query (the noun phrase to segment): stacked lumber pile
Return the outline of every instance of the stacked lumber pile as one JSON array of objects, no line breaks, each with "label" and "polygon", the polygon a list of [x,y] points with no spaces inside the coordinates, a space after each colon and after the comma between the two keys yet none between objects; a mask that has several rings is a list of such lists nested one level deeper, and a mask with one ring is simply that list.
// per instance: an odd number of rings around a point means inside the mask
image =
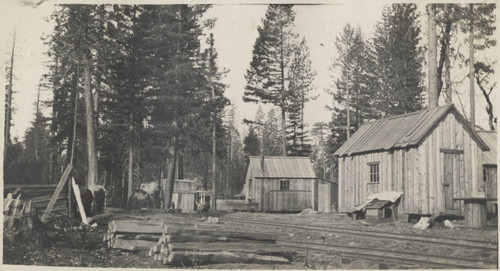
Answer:
[{"label": "stacked lumber pile", "polygon": [[[30,201],[32,202],[31,209],[36,210],[41,214],[45,211],[50,200],[56,188],[56,185],[49,184],[45,185],[4,185],[4,198],[7,199],[11,193],[11,197],[15,198],[20,197],[20,201],[21,200],[25,202]],[[52,211],[56,213],[59,212],[67,213],[67,193],[59,193],[59,195]]]},{"label": "stacked lumber pile", "polygon": [[108,225],[108,231],[104,235],[103,240],[107,243],[108,247],[129,251],[148,251],[155,243],[156,245],[163,233],[163,222],[154,222],[131,220],[113,220]]},{"label": "stacked lumber pile", "polygon": [[294,253],[276,244],[276,237],[268,234],[259,233],[241,232],[226,228],[223,224],[168,222],[120,221],[113,221],[109,223],[108,232],[104,237],[104,241],[111,247],[131,251],[148,251],[148,255],[166,264],[181,266],[192,266],[217,263],[249,263],[280,264],[289,263],[289,257]]}]

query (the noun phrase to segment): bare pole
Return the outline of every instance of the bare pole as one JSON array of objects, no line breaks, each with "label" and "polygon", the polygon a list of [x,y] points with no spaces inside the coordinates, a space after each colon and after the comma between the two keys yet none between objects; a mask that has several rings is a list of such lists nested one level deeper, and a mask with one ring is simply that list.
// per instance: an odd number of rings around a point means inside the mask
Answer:
[{"label": "bare pole", "polygon": [[470,23],[469,28],[470,26],[469,37],[469,52],[470,56],[469,63],[469,76],[470,90],[469,94],[470,106],[470,124],[473,130],[474,128],[475,130],[475,105],[474,82],[474,31],[473,8],[473,4],[469,4],[470,12]]},{"label": "bare pole", "polygon": [[127,204],[129,204],[132,196],[133,188],[133,158],[134,160],[133,153],[132,143],[133,123],[133,115],[131,112],[130,116],[130,120],[129,133],[130,133],[129,138],[128,155],[129,153],[128,164],[128,183],[127,200]]},{"label": "bare pole", "polygon": [[346,84],[347,98],[347,134],[347,139],[351,138],[350,137],[350,97],[349,86],[349,82],[350,78],[349,77],[349,70],[347,70],[347,80]]},{"label": "bare pole", "polygon": [[429,90],[429,108],[434,108],[438,106],[437,85],[437,39],[435,17],[435,4],[427,4],[428,20],[428,41],[429,45],[428,58],[428,68]]},{"label": "bare pole", "polygon": [[[216,116],[215,107],[214,109],[213,116],[212,121],[213,121],[212,142],[212,210],[215,211],[217,210],[216,205],[216,195],[217,191],[216,184],[216,125],[215,127],[216,121]],[[215,91],[213,87],[214,86],[211,86],[212,94],[212,99],[215,105]]]}]

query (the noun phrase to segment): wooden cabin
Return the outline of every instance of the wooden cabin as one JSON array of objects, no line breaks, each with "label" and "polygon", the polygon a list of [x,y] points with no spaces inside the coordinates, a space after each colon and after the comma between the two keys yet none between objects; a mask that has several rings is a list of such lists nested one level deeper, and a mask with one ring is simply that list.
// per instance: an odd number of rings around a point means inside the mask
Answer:
[{"label": "wooden cabin", "polygon": [[[497,199],[497,131],[477,131],[482,140],[486,143],[490,150],[483,152],[483,180],[485,185],[485,189],[486,197],[492,199]],[[488,201],[487,205],[488,213],[498,214],[497,205],[497,201]]]},{"label": "wooden cabin", "polygon": [[267,211],[290,212],[301,211],[308,208],[327,213],[331,211],[331,186],[330,182],[319,179],[316,175],[313,169],[313,165],[309,157],[289,157],[267,156],[251,156],[242,193],[245,194],[247,201],[251,203],[258,203],[257,210],[262,211]]},{"label": "wooden cabin", "polygon": [[351,138],[333,154],[338,157],[339,191],[339,212],[349,212],[356,205],[365,201],[370,194],[386,191],[404,192],[397,208],[399,214],[464,214],[463,202],[457,198],[485,197],[485,188],[482,169],[483,151],[489,150],[486,144],[476,132],[469,127],[468,123],[460,114],[453,105],[449,105],[420,111],[408,114],[381,119],[364,124]]}]

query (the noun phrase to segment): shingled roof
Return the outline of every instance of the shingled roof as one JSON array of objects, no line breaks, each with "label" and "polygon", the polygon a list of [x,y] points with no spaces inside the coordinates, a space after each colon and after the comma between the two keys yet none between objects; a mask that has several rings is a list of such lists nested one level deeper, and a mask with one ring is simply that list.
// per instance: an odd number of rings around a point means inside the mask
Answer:
[{"label": "shingled roof", "polygon": [[355,154],[396,149],[416,147],[421,144],[434,128],[450,113],[454,114],[457,119],[471,136],[479,145],[483,151],[489,150],[487,146],[474,130],[470,128],[466,120],[461,116],[453,105],[448,105],[419,111],[403,115],[385,118],[367,123],[360,127],[357,132],[334,153],[335,156],[346,156]]},{"label": "shingled roof", "polygon": [[313,165],[309,157],[294,157],[272,156],[264,156],[264,175],[261,168],[261,156],[250,156],[250,161],[248,170],[252,170],[253,176],[255,178],[288,178],[311,179],[317,178],[313,168]]},{"label": "shingled roof", "polygon": [[497,165],[497,132],[495,131],[476,131],[481,138],[486,144],[489,148],[491,150],[483,152],[483,164],[486,165]]}]

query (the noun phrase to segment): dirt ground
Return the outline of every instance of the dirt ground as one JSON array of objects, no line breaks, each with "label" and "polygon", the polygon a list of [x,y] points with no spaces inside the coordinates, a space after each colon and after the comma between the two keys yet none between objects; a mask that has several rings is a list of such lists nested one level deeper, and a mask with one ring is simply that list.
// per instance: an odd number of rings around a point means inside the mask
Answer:
[{"label": "dirt ground", "polygon": [[[497,240],[498,233],[496,225],[490,226],[483,230],[463,228],[463,222],[457,221],[453,222],[457,228],[451,229],[437,227],[423,231],[413,229],[413,224],[400,221],[367,226],[358,221],[354,221],[344,214],[313,214],[309,215],[236,212],[232,213],[222,212],[202,214],[198,213],[188,214],[166,214],[160,211],[135,212],[127,212],[117,209],[108,209],[105,213],[95,217],[92,223],[97,223],[97,228],[84,230],[84,237],[74,233],[72,239],[62,236],[60,231],[47,230],[48,240],[44,247],[37,246],[25,241],[17,241],[13,243],[4,237],[3,250],[3,264],[16,265],[98,267],[169,268],[183,268],[172,266],[163,266],[160,261],[155,261],[144,252],[136,253],[124,252],[106,247],[102,240],[103,235],[107,230],[108,222],[115,219],[136,219],[174,221],[187,220],[200,221],[200,217],[217,216],[222,223],[237,228],[242,231],[272,233],[277,235],[279,239],[289,241],[321,241],[326,244],[358,245],[378,247],[389,249],[402,249],[426,253],[433,253],[432,248],[401,242],[382,240],[368,240],[364,237],[341,234],[326,234],[318,232],[267,226],[254,225],[250,223],[234,224],[228,219],[239,219],[260,220],[309,225],[340,226],[350,228],[416,234],[424,236],[449,237],[466,239],[485,240],[493,242]],[[228,269],[347,269],[377,269],[381,267],[377,264],[368,260],[347,261],[336,255],[308,253],[307,256],[299,255],[291,264],[281,265],[235,264],[218,264],[190,267],[193,268]],[[491,260],[492,255],[484,255],[473,250],[456,250],[444,251],[438,246],[435,253],[442,253],[459,256],[480,257]],[[418,268],[413,265],[407,268]]]}]

